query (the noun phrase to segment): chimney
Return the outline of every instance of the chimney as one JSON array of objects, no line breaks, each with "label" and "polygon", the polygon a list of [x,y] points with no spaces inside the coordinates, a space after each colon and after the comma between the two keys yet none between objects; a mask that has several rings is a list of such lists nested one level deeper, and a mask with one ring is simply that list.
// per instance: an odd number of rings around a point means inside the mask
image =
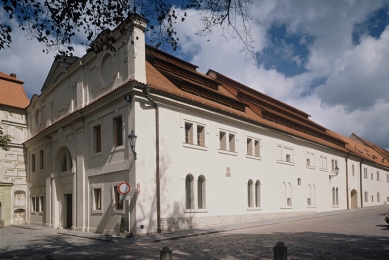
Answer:
[{"label": "chimney", "polygon": [[10,76],[14,78],[16,78],[16,74],[15,73],[11,73]]}]

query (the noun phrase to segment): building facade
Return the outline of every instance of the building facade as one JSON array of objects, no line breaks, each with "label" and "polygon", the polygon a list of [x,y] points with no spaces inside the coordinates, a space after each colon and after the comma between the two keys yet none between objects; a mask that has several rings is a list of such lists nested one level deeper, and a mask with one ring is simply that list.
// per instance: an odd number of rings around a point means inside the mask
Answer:
[{"label": "building facade", "polygon": [[23,82],[17,79],[15,74],[7,75],[0,71],[0,123],[3,129],[4,135],[10,135],[11,143],[8,151],[0,148],[0,221],[2,221],[4,226],[23,223],[26,221],[27,198],[26,165],[25,151],[22,143],[27,140],[28,136],[26,120],[26,112],[25,108],[30,102],[25,93],[23,87]]},{"label": "building facade", "polygon": [[[40,96],[34,96],[27,110],[29,138],[25,143],[27,160],[28,184],[28,223],[56,228],[68,228],[81,231],[119,234],[122,216],[125,220],[127,231],[139,235],[167,230],[177,230],[270,218],[306,214],[314,212],[380,205],[389,201],[389,161],[386,155],[355,140],[341,136],[310,120],[308,114],[254,90],[211,69],[207,74],[198,73],[196,66],[144,44],[146,21],[134,16],[128,25],[127,36],[116,29],[110,33],[116,40],[116,52],[88,53],[82,58],[59,57],[54,61]],[[133,188],[128,200],[121,200],[117,187],[121,182],[128,182]],[[137,136],[135,147],[129,146],[131,130]],[[365,167],[368,173],[367,179],[363,174]]]}]

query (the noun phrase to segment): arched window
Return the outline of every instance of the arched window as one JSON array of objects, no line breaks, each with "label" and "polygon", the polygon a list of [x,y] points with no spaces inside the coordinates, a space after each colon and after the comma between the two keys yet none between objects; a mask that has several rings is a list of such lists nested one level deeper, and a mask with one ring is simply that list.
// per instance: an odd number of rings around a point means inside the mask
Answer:
[{"label": "arched window", "polygon": [[65,152],[62,158],[62,171],[64,172],[72,169],[72,158],[69,151],[66,151],[66,154]]},{"label": "arched window", "polygon": [[286,195],[287,193],[286,204],[287,206],[291,207],[292,205],[292,187],[291,183],[288,183],[287,188]]},{"label": "arched window", "polygon": [[253,190],[253,181],[250,179],[248,182],[247,186],[248,206],[249,207],[254,207],[254,203]]},{"label": "arched window", "polygon": [[198,191],[198,209],[205,209],[206,207],[206,192],[205,181],[205,177],[201,175],[201,176],[198,177],[198,183],[197,181]]},{"label": "arched window", "polygon": [[339,205],[339,201],[338,194],[339,196],[338,189],[339,188],[336,188],[335,197],[336,195],[336,200],[335,200],[337,207]]},{"label": "arched window", "polygon": [[332,203],[335,207],[336,203],[336,201],[335,197],[336,197],[335,193],[335,189],[333,186],[332,193]]},{"label": "arched window", "polygon": [[259,180],[257,180],[255,186],[255,206],[257,207],[261,207],[261,188],[260,186],[261,184]]},{"label": "arched window", "polygon": [[193,181],[194,179],[192,175],[187,175],[186,177],[185,184],[186,202],[186,209],[193,209],[194,207],[194,196],[193,185]]}]

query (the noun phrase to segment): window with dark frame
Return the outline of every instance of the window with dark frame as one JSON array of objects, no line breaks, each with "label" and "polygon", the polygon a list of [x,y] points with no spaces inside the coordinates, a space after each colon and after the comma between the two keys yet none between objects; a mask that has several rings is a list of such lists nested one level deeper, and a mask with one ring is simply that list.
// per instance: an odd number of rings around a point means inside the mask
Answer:
[{"label": "window with dark frame", "polygon": [[44,167],[44,155],[43,150],[40,150],[40,169],[43,169]]},{"label": "window with dark frame", "polygon": [[31,159],[31,166],[32,172],[35,172],[35,154],[32,154]]},{"label": "window with dark frame", "polygon": [[192,144],[193,140],[192,142],[193,136],[192,138],[193,134],[193,124],[186,122],[185,123],[185,143],[190,144]]},{"label": "window with dark frame", "polygon": [[228,149],[226,147],[226,132],[224,132],[220,131],[219,134],[219,141],[220,143],[219,148],[220,150],[224,150]]},{"label": "window with dark frame", "polygon": [[257,140],[255,140],[254,143],[254,155],[258,157],[260,157],[260,142]]},{"label": "window with dark frame", "polygon": [[123,144],[123,125],[122,116],[117,116],[119,117],[114,118],[114,122],[115,136],[115,146],[122,146]]},{"label": "window with dark frame", "polygon": [[43,212],[44,210],[44,197],[42,196],[39,197],[40,205],[40,211]]},{"label": "window with dark frame", "polygon": [[114,207],[115,205],[114,209],[117,210],[123,210],[123,203],[120,199],[120,195],[117,189],[118,186],[114,186]]},{"label": "window with dark frame", "polygon": [[253,155],[252,146],[252,140],[251,138],[247,138],[247,155]]},{"label": "window with dark frame", "polygon": [[94,126],[94,147],[95,153],[101,152],[101,125],[96,125],[98,126]]},{"label": "window with dark frame", "polygon": [[97,210],[101,210],[101,188],[95,188],[94,191],[94,209]]},{"label": "window with dark frame", "polygon": [[230,133],[229,136],[229,151],[234,152],[235,152],[235,135]]},{"label": "window with dark frame", "polygon": [[197,145],[201,146],[205,146],[204,138],[204,134],[205,130],[204,126],[197,125]]}]

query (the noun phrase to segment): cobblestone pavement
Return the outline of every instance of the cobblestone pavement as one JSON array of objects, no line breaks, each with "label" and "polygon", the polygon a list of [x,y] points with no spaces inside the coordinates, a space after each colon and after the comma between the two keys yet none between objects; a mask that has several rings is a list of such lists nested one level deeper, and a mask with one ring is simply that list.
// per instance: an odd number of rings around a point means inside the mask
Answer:
[{"label": "cobblestone pavement", "polygon": [[49,255],[56,259],[159,259],[159,252],[162,247],[168,245],[173,251],[173,259],[273,259],[273,247],[280,240],[288,246],[288,259],[389,259],[389,227],[384,220],[385,214],[389,213],[389,205],[379,207],[372,207],[367,210],[338,215],[327,216],[257,227],[206,235],[197,236],[147,243],[138,242],[134,245],[134,239],[109,239],[105,241],[71,236],[63,234],[58,234],[58,230],[43,228],[37,228],[33,230],[14,227],[0,228],[0,259],[47,259]]}]

